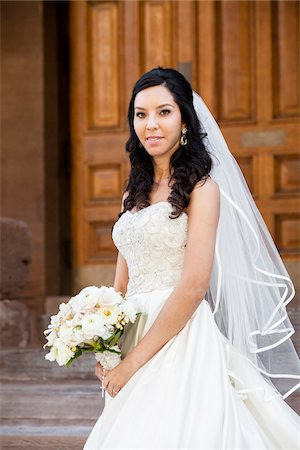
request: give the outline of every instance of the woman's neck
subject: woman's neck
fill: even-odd
[[[170,169],[170,160],[167,158],[162,158],[159,160],[153,160],[154,170],[154,174],[153,179],[154,183],[159,184],[162,182],[166,182],[167,181],[171,178]]]

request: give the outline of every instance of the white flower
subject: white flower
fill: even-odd
[[[83,299],[83,304],[85,305],[85,309],[90,309],[94,307],[98,304],[100,297],[101,293],[99,288],[95,286],[89,286],[87,287],[82,289],[78,295]]]
[[[105,351],[103,352],[99,352],[95,353],[95,358],[105,369],[110,370],[117,366],[121,361],[121,357],[120,354],[117,354],[109,351]],[[120,351],[119,346],[115,346],[111,348],[114,349],[118,351]]]
[[[98,313],[102,320],[104,324],[111,325],[117,324],[118,320],[119,308],[115,306],[109,307],[111,306],[105,306],[107,307],[103,307],[99,308]]]
[[[77,295],[72,297],[69,302],[75,314],[78,313],[80,313],[83,309],[84,305],[83,298],[82,299],[78,293]]]
[[[103,333],[100,333],[102,334],[98,336],[102,338],[105,340],[112,336],[114,333],[114,327],[110,325],[108,325],[104,327],[104,329]]]
[[[61,303],[59,306],[59,312],[60,310],[59,316],[63,316],[64,317],[69,316],[67,315],[71,312],[72,308],[70,303]]]
[[[82,327],[81,326],[77,326],[73,328],[73,340],[74,344],[72,345],[76,346],[84,342],[84,336],[82,331]]]
[[[82,313],[76,313],[71,320],[66,320],[66,324],[69,326],[75,327],[81,325],[82,319],[84,316],[84,314]]]
[[[84,311],[91,310],[99,303],[100,297],[100,290],[98,287],[94,286],[90,286],[85,288],[84,288],[75,296],[71,298],[69,302],[74,312],[75,313],[79,313]]]
[[[122,310],[131,322],[134,323],[136,319],[137,309],[133,302],[128,300],[126,300],[122,306]]]
[[[83,332],[82,331],[81,326],[72,327],[67,325],[68,324],[62,324],[59,331],[59,338],[67,345],[71,347],[77,346],[79,344],[83,342],[84,338]]]
[[[50,321],[50,325],[47,327],[52,329],[54,328],[58,328],[59,327],[61,322],[61,317],[60,319],[59,315],[53,315],[52,317],[51,315]]]
[[[59,338],[67,345],[74,345],[70,342],[73,334],[73,330],[72,327],[68,327],[66,324],[62,324],[59,331]]]
[[[95,336],[101,336],[101,334],[105,332],[105,326],[101,317],[99,314],[89,314],[82,318],[82,332],[84,336],[85,339],[91,339]]]
[[[53,330],[46,336],[47,342],[48,340],[47,344],[44,345],[48,346],[52,346],[53,345],[55,341],[58,337],[57,333]]]
[[[112,287],[101,286],[99,290],[100,292],[100,306],[113,306],[118,304],[122,302],[123,300],[122,295],[119,293]]]
[[[49,353],[45,355],[45,359],[51,361],[57,361],[57,363],[61,366],[65,365],[69,360],[69,359],[73,357],[75,353],[64,343],[59,339],[56,339]]]

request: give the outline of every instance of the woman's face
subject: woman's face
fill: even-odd
[[[164,156],[171,157],[174,152],[179,148],[180,142],[181,132],[184,126],[179,107],[173,98],[169,90],[165,86],[160,85],[148,88],[141,91],[136,95],[134,103],[134,121],[133,123],[135,131],[141,143],[150,156],[158,158]]]

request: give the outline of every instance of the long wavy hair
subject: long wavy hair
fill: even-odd
[[[150,205],[149,199],[154,180],[154,167],[152,158],[141,144],[134,130],[134,103],[136,95],[141,91],[147,88],[159,85],[165,86],[171,93],[181,112],[182,122],[186,124],[187,130],[187,145],[179,147],[170,158],[170,177],[171,191],[167,200],[174,208],[169,218],[177,218],[189,204],[190,196],[196,183],[202,180],[205,182],[211,170],[212,160],[202,140],[207,135],[203,132],[193,105],[193,95],[191,86],[182,74],[175,70],[170,68],[157,67],[144,74],[136,83],[133,89],[128,111],[128,119],[130,135],[126,145],[126,150],[129,154],[131,166],[128,182],[125,190],[128,194],[124,202],[124,208],[119,217],[128,210],[134,207],[138,210],[145,208]]]

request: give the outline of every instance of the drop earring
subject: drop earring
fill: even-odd
[[[182,146],[186,146],[187,144],[187,139],[186,134],[188,130],[186,129],[188,128],[183,128],[182,130],[182,134],[180,139],[180,143]]]

